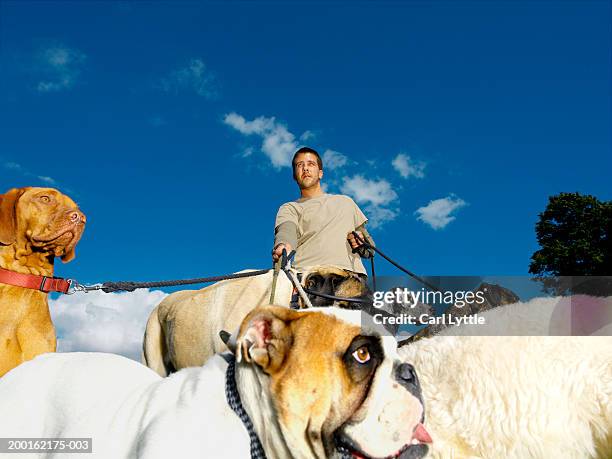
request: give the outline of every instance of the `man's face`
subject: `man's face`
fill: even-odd
[[[294,173],[295,179],[301,189],[307,189],[317,185],[323,175],[323,171],[319,168],[316,156],[311,153],[302,153],[297,156],[294,163]]]

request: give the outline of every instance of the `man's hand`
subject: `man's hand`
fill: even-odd
[[[363,245],[363,242],[365,239],[362,232],[358,231],[354,232],[357,234],[359,238],[356,238],[352,231],[347,234],[347,239],[353,251]]]
[[[287,243],[280,243],[272,249],[272,257],[274,262],[278,261],[281,258],[283,249],[287,250],[287,254],[288,254],[292,251],[292,247],[291,244]]]

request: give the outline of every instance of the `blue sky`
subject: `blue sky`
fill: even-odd
[[[539,1],[511,2],[290,2],[165,3],[69,2],[0,2],[0,193],[16,186],[54,186],[74,197],[88,217],[88,226],[72,263],[57,267],[57,274],[89,282],[196,277],[269,266],[274,217],[279,205],[299,195],[286,162],[295,147],[305,144],[325,153],[328,161],[324,179],[329,191],[350,193],[373,222],[372,235],[382,249],[415,272],[426,275],[525,275],[536,244],[534,225],[549,196],[563,191],[587,193],[610,200],[610,5],[603,1]],[[381,260],[376,269],[382,274],[398,274]]]

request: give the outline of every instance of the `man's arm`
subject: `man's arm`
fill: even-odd
[[[275,262],[281,257],[283,248],[289,253],[293,248],[297,247],[297,226],[292,221],[285,221],[277,226],[275,229],[275,238],[272,253],[273,262]]]

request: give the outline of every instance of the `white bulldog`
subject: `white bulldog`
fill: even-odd
[[[431,439],[423,426],[424,413],[419,383],[413,367],[399,360],[395,340],[360,324],[360,312],[326,308],[295,311],[285,307],[265,306],[250,312],[228,345],[235,355],[235,378],[225,378],[228,365],[223,356],[214,356],[204,367],[184,369],[166,378],[135,362],[116,355],[92,353],[46,354],[16,368],[0,380],[0,437],[92,438],[93,450],[87,457],[104,458],[249,458],[251,451],[247,427],[228,405],[227,389],[239,398],[268,459],[345,457],[368,458],[422,458]]]

